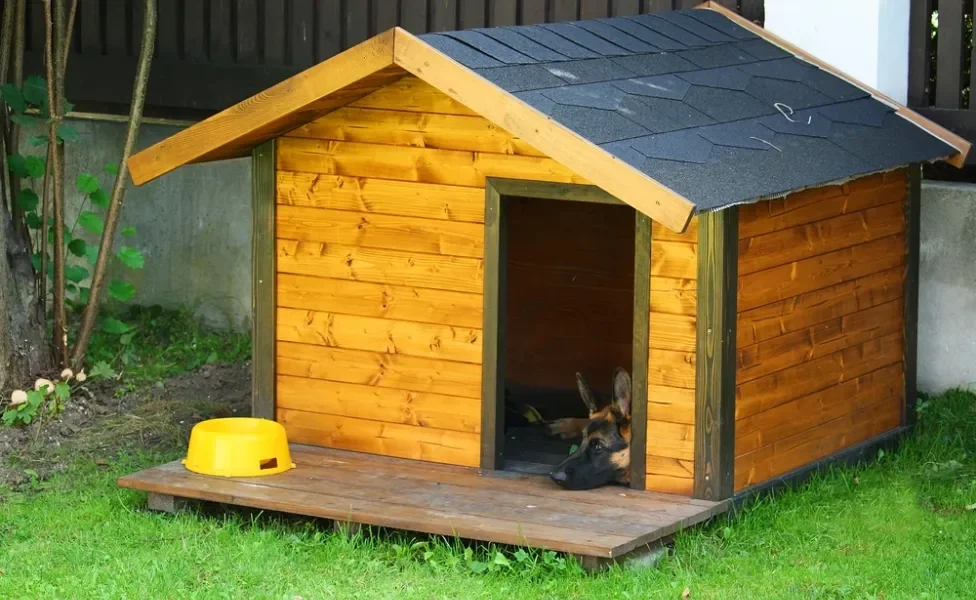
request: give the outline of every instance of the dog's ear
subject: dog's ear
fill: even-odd
[[[619,367],[615,369],[613,380],[613,402],[617,409],[626,416],[630,416],[631,402],[631,379],[628,373],[625,369]]]
[[[596,399],[594,394],[580,373],[577,372],[576,375],[578,391],[591,416],[597,412],[598,410]]]

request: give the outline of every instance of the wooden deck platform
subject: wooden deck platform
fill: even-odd
[[[727,504],[612,486],[588,491],[567,491],[557,488],[547,477],[508,472],[484,471],[292,444],[292,458],[298,467],[286,473],[256,478],[222,478],[193,474],[176,461],[119,478],[119,486],[152,493],[155,507],[164,508],[167,497],[188,498],[330,519],[338,522],[371,525],[504,544],[537,547],[600,559],[616,559],[726,510]]]

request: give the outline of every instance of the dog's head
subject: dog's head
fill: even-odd
[[[589,489],[612,483],[630,484],[631,406],[631,378],[625,369],[617,367],[613,377],[613,399],[609,405],[598,409],[595,395],[580,374],[576,375],[580,394],[589,411],[589,419],[582,431],[582,439],[577,450],[555,467],[550,476],[561,487],[574,490]]]

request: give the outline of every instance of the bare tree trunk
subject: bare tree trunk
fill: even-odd
[[[37,310],[37,299],[33,269],[30,262],[30,248],[26,230],[16,231],[9,208],[16,205],[16,193],[15,178],[10,177],[6,157],[17,150],[16,128],[11,126],[4,111],[0,116],[3,120],[2,152],[0,162],[5,197],[0,203],[0,248],[3,252],[0,258],[0,391],[15,385],[22,385],[31,377],[51,367],[50,352],[45,329],[43,313]],[[7,82],[9,65],[13,64],[13,83],[19,87],[22,82],[24,38],[24,0],[17,0],[7,6],[0,50],[0,81]],[[11,15],[11,39],[7,37],[7,14]]]
[[[29,254],[24,246],[13,242],[15,235],[12,229],[11,215],[3,203],[0,207],[0,248],[6,249],[0,261],[0,390],[6,390],[13,386],[23,386],[32,376],[51,368],[50,351],[43,321],[37,321],[38,313],[34,307],[34,293],[33,270],[30,265]]]
[[[12,82],[16,87],[21,88],[23,83],[23,66],[26,30],[26,0],[16,0],[14,7],[14,36],[12,57],[13,65]],[[13,228],[18,237],[29,241],[30,238],[23,211],[17,203],[13,202],[10,206],[12,213]],[[15,124],[9,124],[10,134],[6,151],[5,157],[18,152],[20,127]],[[11,200],[16,198],[20,188],[20,180],[12,179],[10,190]],[[2,80],[7,81],[6,76]]]
[[[141,47],[138,67],[134,84],[129,119],[118,175],[114,184],[105,220],[104,232],[101,238],[98,255],[92,278],[88,301],[85,306],[77,340],[72,352],[71,365],[80,368],[84,359],[97,316],[100,297],[111,256],[115,234],[121,211],[128,174],[127,161],[134,148],[142,115],[154,46],[157,15],[156,0],[146,0],[145,5]]]

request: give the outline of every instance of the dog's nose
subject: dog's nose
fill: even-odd
[[[565,483],[567,479],[567,472],[559,470],[561,471],[556,471],[549,473],[552,480],[558,483]]]

